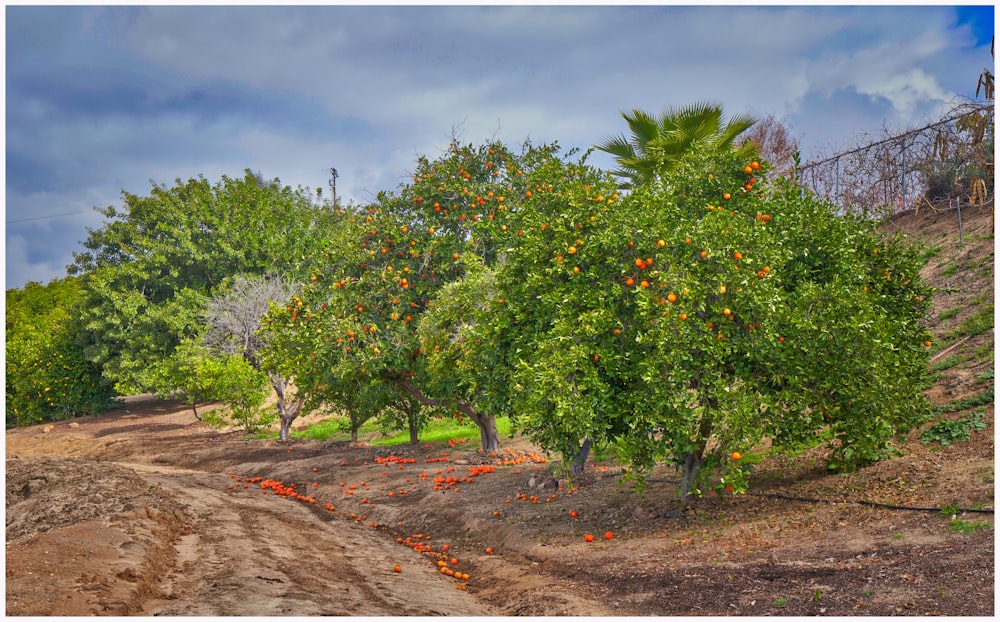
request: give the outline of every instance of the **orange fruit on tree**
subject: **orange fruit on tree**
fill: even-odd
[[[635,282],[633,278],[630,277],[626,279],[625,282],[627,286],[633,286]]]
[[[761,166],[758,161],[755,161],[751,162],[750,167],[755,171],[760,170]]]
[[[740,260],[743,258],[742,253],[738,251],[736,251],[733,256],[735,260],[739,261]]]
[[[736,461],[740,460],[742,456],[739,452],[734,451],[731,455],[731,459],[735,461]]]
[[[723,199],[725,200],[729,200],[731,197],[732,196],[728,193],[724,193],[723,195]]]
[[[567,250],[567,253],[571,255],[576,254],[577,250],[578,249],[574,246],[569,246]]]
[[[674,293],[669,293],[666,299],[667,299],[668,302],[672,303],[676,302],[677,298],[676,294]]]
[[[703,250],[700,252],[700,256],[703,260],[704,259],[707,257],[707,251]]]
[[[748,175],[752,174],[753,170],[754,170],[751,165],[747,165],[744,169],[744,173]]]

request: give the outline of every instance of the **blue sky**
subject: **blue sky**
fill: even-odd
[[[440,155],[455,130],[463,142],[479,143],[495,137],[517,146],[525,139],[584,148],[626,129],[618,111],[639,108],[653,112],[706,100],[722,104],[727,112],[782,118],[801,142],[804,160],[866,134],[930,122],[960,98],[973,96],[980,71],[995,64],[988,50],[995,25],[994,7],[982,6],[383,6],[6,6],[5,287],[61,277],[88,229],[102,226],[93,206],[121,205],[121,191],[147,195],[151,182],[172,184],[176,178],[237,176],[248,168],[293,186],[328,189],[330,166],[338,169],[338,196],[361,204],[407,180],[418,154]],[[610,168],[612,162],[595,157],[590,162]]]

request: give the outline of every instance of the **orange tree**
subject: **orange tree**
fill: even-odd
[[[919,389],[926,367],[926,332],[921,326],[930,294],[917,278],[918,260],[898,239],[879,239],[867,224],[838,217],[830,206],[787,186],[766,187],[762,167],[725,151],[693,149],[659,180],[618,198],[610,179],[582,163],[548,171],[551,182],[510,215],[508,231],[515,230],[492,277],[493,303],[478,304],[463,343],[462,365],[451,370],[492,398],[491,411],[516,413],[516,423],[545,448],[577,457],[582,440],[615,445],[637,478],[664,459],[682,468],[681,495],[686,498],[700,490],[710,472],[719,474],[713,485],[735,492],[746,488],[749,453],[767,436],[777,446],[795,450],[823,433],[831,441],[833,466],[853,466],[885,456],[894,437],[911,429],[927,407]]]
[[[381,193],[373,204],[353,209],[354,233],[327,253],[328,262],[321,264],[291,304],[274,306],[264,329],[274,332],[274,348],[291,352],[298,386],[308,388],[314,403],[336,401],[346,386],[367,386],[372,382],[392,385],[426,407],[451,409],[463,413],[480,428],[482,449],[491,451],[499,446],[494,412],[483,409],[478,395],[451,386],[430,375],[417,333],[419,319],[444,286],[463,277],[467,260],[494,266],[499,262],[502,239],[511,232],[506,223],[529,193],[526,180],[533,170],[555,158],[556,146],[526,146],[519,154],[498,143],[463,147],[453,142],[448,151],[435,161],[420,157],[412,182],[391,193]],[[381,391],[386,407],[402,402],[390,391]],[[369,403],[372,413],[380,410],[377,404]]]

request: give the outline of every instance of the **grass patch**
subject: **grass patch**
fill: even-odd
[[[974,298],[970,301],[969,306],[974,306],[982,304],[986,302],[990,299],[990,294],[984,293]]]
[[[978,412],[972,415],[955,420],[942,420],[926,430],[920,436],[921,442],[926,445],[937,441],[942,447],[955,442],[965,442],[970,440],[972,430],[981,430],[986,427],[986,423],[982,421],[982,413]]]
[[[928,246],[923,249],[920,254],[920,259],[922,264],[926,264],[930,259],[938,255],[943,248],[940,246]]]
[[[973,353],[976,359],[982,361],[992,361],[994,358],[994,343],[991,341],[974,350]]]
[[[975,380],[976,383],[983,383],[988,381],[994,379],[994,369],[991,369],[976,377]]]
[[[418,435],[420,442],[425,443],[440,443],[452,440],[479,440],[480,434],[478,427],[464,423],[459,423],[453,417],[444,417],[440,419],[432,419]],[[392,435],[372,440],[371,446],[391,446],[409,443],[409,433],[405,429]],[[498,433],[501,438],[509,438],[511,434],[511,427],[509,417],[497,417],[497,423]]]
[[[420,432],[418,438],[421,443],[439,443],[451,440],[479,440],[479,428],[470,423],[460,423],[452,417],[433,418]],[[292,437],[320,441],[350,441],[350,434],[342,429],[339,418],[334,417],[311,425],[304,429],[293,431]],[[377,421],[373,420],[364,424],[359,430],[358,439],[377,447],[400,445],[409,443],[409,433],[406,429],[387,433],[379,428]],[[509,438],[511,434],[511,426],[509,418],[501,417],[496,420],[500,438]]]
[[[994,399],[994,387],[989,387],[978,394],[970,398],[955,401],[936,407],[933,414],[938,415],[965,410],[993,403]]]
[[[949,309],[940,313],[938,319],[940,321],[945,321],[954,317],[960,312],[961,308],[956,307],[956,308]]]
[[[929,368],[931,372],[939,372],[953,367],[963,362],[965,358],[955,355],[953,355],[932,364]]]
[[[989,304],[971,316],[962,321],[957,329],[951,335],[958,336],[973,336],[981,334],[993,328],[994,326],[994,304]]]
[[[952,532],[961,533],[969,533],[993,528],[992,524],[985,522],[970,522],[960,519],[956,519],[949,522],[949,528]]]
[[[945,265],[941,272],[941,277],[948,278],[954,276],[958,270],[958,265],[954,262],[950,262]]]

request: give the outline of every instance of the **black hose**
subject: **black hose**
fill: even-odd
[[[794,501],[817,503],[848,503],[880,508],[886,509],[930,512],[941,513],[946,508],[935,508],[906,506],[882,503],[860,500],[840,500],[822,499],[792,496],[781,493],[763,493],[747,492],[746,494],[750,496],[773,498]],[[994,509],[973,509],[957,508],[954,513],[964,513],[968,512],[975,513],[994,514]]]
[[[769,493],[747,492],[745,495],[764,498],[772,498],[793,501],[815,503],[836,503],[855,504],[886,509],[942,513],[946,508],[933,508],[896,505],[860,500],[835,500],[793,496],[782,493]],[[954,513],[971,513],[994,514],[994,509],[973,509],[957,508]],[[646,482],[679,484],[680,480],[654,479],[645,479]]]

